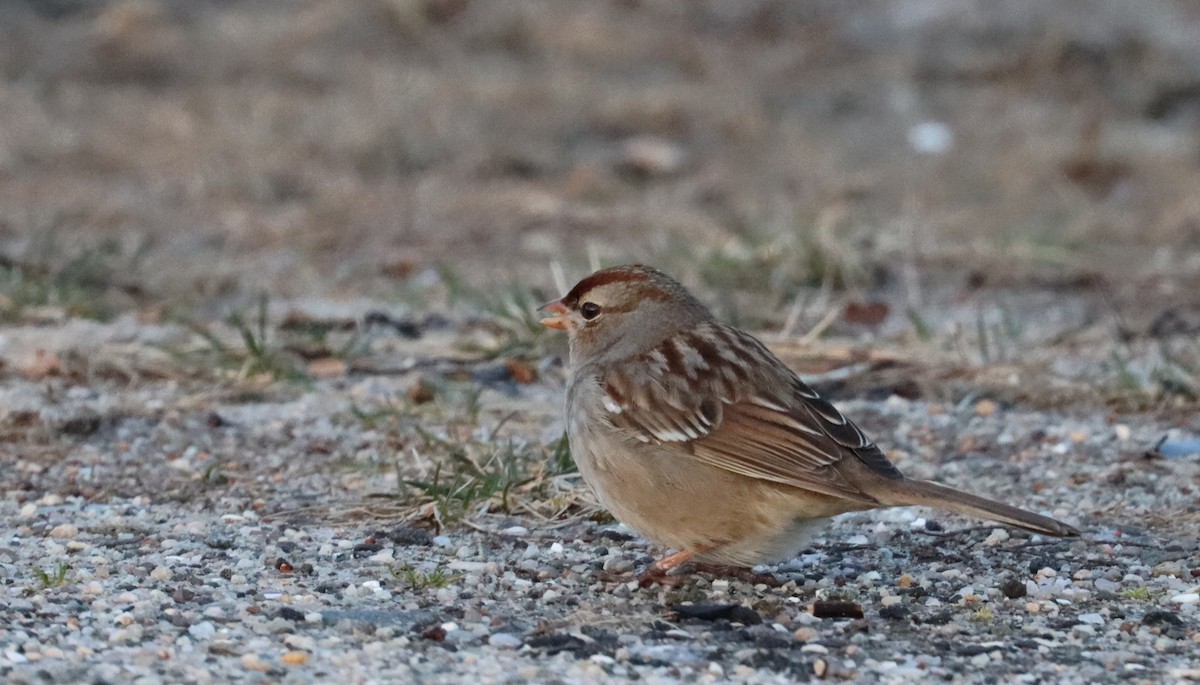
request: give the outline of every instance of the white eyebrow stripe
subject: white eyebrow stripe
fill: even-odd
[[[609,397],[607,394],[604,398],[603,402],[605,409],[614,414],[620,414],[623,412],[623,408]]]

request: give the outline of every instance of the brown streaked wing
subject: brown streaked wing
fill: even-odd
[[[677,443],[695,458],[710,465],[752,477],[773,481],[835,496],[871,503],[875,500],[848,483],[835,468],[838,461],[853,454],[877,470],[883,470],[871,459],[878,451],[857,428],[795,376],[788,368],[753,338],[718,324],[710,324],[668,341],[632,362],[635,368],[609,372],[600,378],[607,395],[608,421],[644,443]],[[787,378],[782,389],[771,388],[771,378]],[[894,471],[880,452],[877,459]]]

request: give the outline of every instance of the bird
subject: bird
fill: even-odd
[[[583,479],[612,516],[654,543],[676,551],[656,559],[642,574],[643,585],[663,579],[687,563],[735,570],[782,562],[798,556],[829,517],[848,512],[917,505],[988,519],[1046,536],[1078,537],[1078,529],[1051,518],[931,481],[906,477],[856,425],[751,334],[721,322],[679,282],[656,268],[638,264],[604,268],[580,280],[567,294],[540,307],[542,325],[565,332],[569,340],[565,422],[570,451]]]

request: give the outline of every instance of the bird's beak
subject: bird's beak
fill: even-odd
[[[566,330],[566,318],[569,310],[562,300],[558,299],[547,303],[539,307],[537,311],[547,313],[552,315],[540,320],[541,325],[554,329],[561,330]]]

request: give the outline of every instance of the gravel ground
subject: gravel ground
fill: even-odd
[[[187,380],[75,381],[69,374],[9,379],[4,388],[3,528],[0,532],[0,680],[19,682],[586,682],[609,678],[661,682],[790,682],[816,677],[864,682],[956,681],[1160,682],[1200,678],[1200,570],[1197,455],[1149,458],[1145,455],[1165,433],[1185,448],[1196,435],[1154,420],[1038,413],[981,402],[952,405],[899,399],[842,403],[910,475],[931,476],[1055,515],[1087,532],[1081,541],[1044,540],[974,521],[913,508],[843,516],[798,559],[768,571],[775,583],[687,574],[677,586],[640,589],[631,577],[660,551],[614,523],[583,512],[551,520],[482,503],[439,531],[419,510],[371,508],[372,494],[397,493],[396,431],[354,420],[350,409],[405,395],[415,379],[412,374],[352,375],[265,391],[257,396]],[[561,371],[545,364],[543,381],[520,385],[482,365],[466,383],[483,388],[465,410],[443,389],[442,426],[424,426],[452,437],[459,422],[497,442],[548,444],[560,434]],[[180,329],[67,323],[64,341],[89,337],[100,349],[138,329],[143,339],[170,340]],[[6,338],[6,352],[21,359],[18,329]],[[54,328],[25,331],[53,344]],[[587,497],[571,476],[564,476],[572,493]]]

